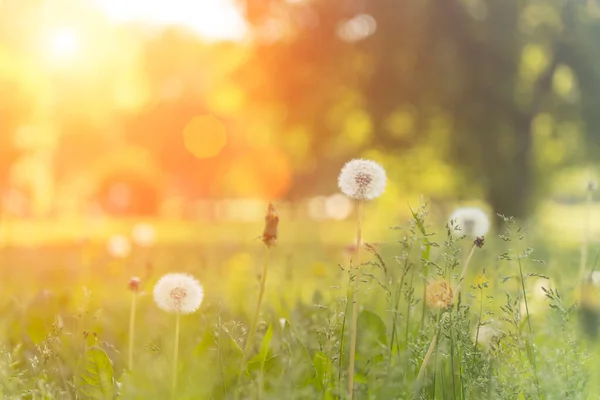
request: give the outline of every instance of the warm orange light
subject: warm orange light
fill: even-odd
[[[227,140],[226,129],[222,122],[212,116],[196,116],[186,126],[183,133],[184,137],[184,142],[187,149],[198,158],[202,159],[206,158],[210,158],[218,155],[226,144]]]
[[[275,199],[280,197],[288,191],[292,182],[292,170],[287,156],[281,149],[274,147],[250,148],[235,159],[229,169],[222,178],[227,193],[235,196],[256,197],[266,199]]]

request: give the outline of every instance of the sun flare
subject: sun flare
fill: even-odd
[[[165,26],[173,25],[188,29],[207,39],[214,40],[239,40],[244,37],[246,30],[245,22],[240,12],[231,0],[155,0],[151,1],[143,0],[92,0],[94,5],[115,22],[142,22],[154,25]]]
[[[63,28],[55,31],[49,36],[48,48],[50,55],[54,58],[59,58],[59,59],[71,57],[79,50],[80,44],[80,39],[77,33],[71,29]]]

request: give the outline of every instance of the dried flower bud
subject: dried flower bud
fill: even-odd
[[[269,205],[267,214],[265,218],[265,228],[262,237],[263,242],[269,247],[274,245],[277,239],[279,218],[274,206],[271,202]]]
[[[475,246],[479,247],[477,248],[482,248],[484,244],[484,236],[475,238],[474,242],[473,242]]]
[[[129,289],[133,292],[138,292],[139,290],[140,285],[141,281],[139,277],[134,277],[136,276],[132,277],[131,276],[129,283]]]

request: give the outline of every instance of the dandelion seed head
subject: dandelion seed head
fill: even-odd
[[[162,277],[155,285],[153,293],[155,302],[159,308],[170,313],[189,314],[194,312],[198,309],[202,302],[204,297],[204,291],[202,286],[195,278],[190,275],[181,273],[170,273]]]
[[[483,237],[487,234],[490,228],[490,221],[486,213],[482,209],[474,207],[466,207],[462,208],[459,208],[454,211],[450,217],[451,226],[453,234],[458,237],[467,236],[476,238]]]
[[[357,159],[353,159],[345,164],[340,173],[338,180],[338,186],[344,194],[351,198],[359,200],[371,200],[381,196],[385,189],[387,181],[385,170],[381,165],[371,160]]]
[[[437,309],[445,309],[451,307],[453,303],[454,297],[452,286],[448,281],[442,279],[438,279],[428,283],[426,290],[426,303],[430,308]]]

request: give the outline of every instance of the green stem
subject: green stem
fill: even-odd
[[[352,400],[354,393],[354,378],[355,358],[357,335],[357,327],[359,306],[358,301],[360,274],[360,251],[362,239],[362,219],[364,200],[358,200],[357,214],[357,231],[356,246],[354,264],[354,269],[355,273],[354,280],[353,307],[351,329],[351,336],[350,351],[348,371],[348,399]]]
[[[136,308],[136,304],[137,292],[133,289],[132,294],[129,327],[129,337],[128,360],[128,366],[130,371],[134,370],[133,369],[133,351],[135,339],[135,324]]]
[[[454,298],[458,298],[459,293],[463,282],[466,277],[468,267],[473,256],[476,246],[477,245],[473,244],[467,257],[463,266],[460,277],[454,292]]]
[[[252,323],[246,342],[243,356],[242,361],[242,365],[240,371],[240,375],[243,370],[245,362],[249,357],[249,355],[252,345],[256,331],[260,314],[261,307],[264,295],[267,276],[270,248],[269,246],[266,246],[265,256],[265,260],[261,277],[259,292],[259,295]]]
[[[539,398],[542,399],[542,395],[540,389],[538,375],[535,353],[535,350],[533,344],[533,333],[526,292],[525,286],[524,282],[525,282],[522,265],[521,258],[518,245],[516,247],[517,255],[517,259],[519,268],[521,287],[525,304],[529,333],[530,333],[531,351],[531,363],[534,371],[534,375],[535,383]]]
[[[483,316],[483,288],[480,288],[480,307],[479,320],[477,326],[475,342],[476,347],[477,346],[480,329]]]
[[[340,394],[342,391],[341,387],[342,377],[342,371],[343,357],[345,346],[345,335],[344,337],[346,322],[346,317],[348,313],[349,293],[348,294],[346,300],[345,308],[342,323],[340,338],[339,360],[338,361],[338,382],[340,390]]]
[[[174,399],[176,395],[177,389],[178,367],[179,344],[180,332],[180,313],[176,313],[175,331],[174,346],[173,368],[172,375],[172,383],[171,388],[172,398]]]

